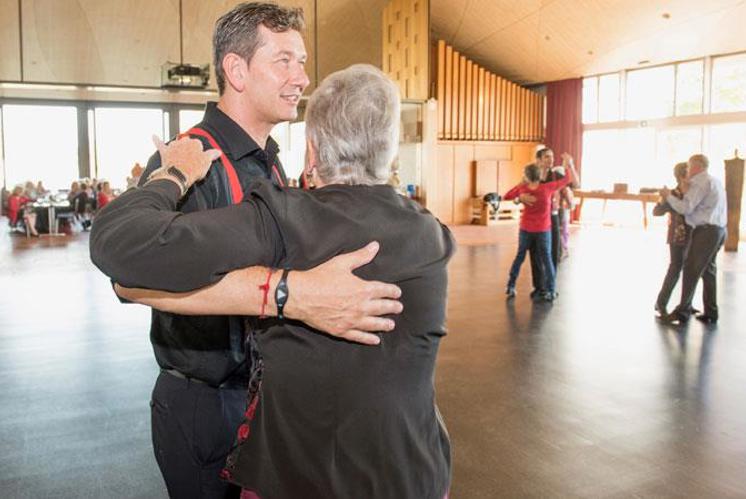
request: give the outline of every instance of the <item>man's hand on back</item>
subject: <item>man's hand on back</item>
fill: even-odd
[[[536,197],[534,195],[527,193],[523,193],[517,198],[521,201],[520,202],[528,206],[531,206],[536,201]]]
[[[288,277],[289,296],[285,311],[287,317],[301,321],[317,329],[338,337],[363,344],[374,345],[380,343],[380,338],[370,332],[383,332],[390,331],[395,327],[394,320],[380,316],[400,313],[403,308],[398,299],[402,293],[398,286],[381,282],[363,280],[355,276],[352,271],[371,262],[379,250],[379,244],[374,242],[361,249],[351,253],[340,255],[310,270],[291,272]]]

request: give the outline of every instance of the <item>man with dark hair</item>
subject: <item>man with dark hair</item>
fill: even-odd
[[[703,284],[704,313],[696,317],[704,323],[715,323],[718,319],[718,310],[716,293],[717,287],[716,278],[717,274],[716,257],[726,238],[727,216],[726,194],[722,182],[708,173],[709,161],[705,155],[697,154],[689,158],[689,178],[688,189],[681,200],[673,195],[668,188],[661,189],[661,195],[671,208],[685,217],[686,224],[693,228],[688,252],[684,261],[681,300],[676,309],[663,319],[668,322],[684,323],[688,321],[692,312],[692,303],[697,284],[701,277]]]
[[[309,81],[304,68],[307,56],[300,32],[304,26],[302,10],[265,3],[241,3],[217,20],[213,39],[214,61],[220,95],[219,102],[208,102],[202,122],[186,133],[202,142],[204,148],[216,150],[211,156],[215,163],[202,181],[187,189],[185,176],[171,164],[161,165],[158,152],[151,157],[139,184],[170,177],[184,188],[178,208],[183,214],[224,207],[243,202],[252,181],[262,177],[281,187],[288,183],[270,132],[277,123],[296,119],[298,102]],[[152,394],[152,436],[155,455],[171,498],[213,498],[238,497],[239,491],[218,478],[245,410],[250,361],[244,352],[245,328],[243,318],[223,316],[183,316],[153,310],[150,334],[154,352],[161,371]],[[361,281],[351,271],[371,261],[377,250],[371,245],[365,249],[330,260],[341,264],[316,267],[322,272],[308,272],[308,279],[287,282],[299,308],[295,313],[286,312],[288,318],[298,319],[335,336],[370,344],[380,340],[364,331],[392,330],[394,321],[375,316],[399,312],[397,286]],[[126,285],[128,269],[135,273],[139,262],[123,260],[116,246],[123,241],[102,241],[93,230],[91,241],[91,257],[107,274]],[[266,284],[257,276],[257,288]]]

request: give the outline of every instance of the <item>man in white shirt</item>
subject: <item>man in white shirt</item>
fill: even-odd
[[[661,194],[673,209],[685,216],[686,223],[693,228],[689,252],[684,263],[681,302],[673,312],[664,318],[669,322],[686,323],[690,318],[692,303],[698,280],[702,278],[703,290],[704,313],[696,317],[704,323],[715,323],[718,319],[718,311],[716,295],[716,257],[726,238],[727,214],[726,195],[722,182],[708,173],[709,162],[706,156],[697,153],[689,159],[689,187],[682,200],[670,195],[670,191],[664,188]]]

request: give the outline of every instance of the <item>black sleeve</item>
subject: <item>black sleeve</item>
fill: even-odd
[[[273,266],[281,257],[284,251],[278,227],[270,208],[262,199],[253,197],[242,203],[224,208],[186,214],[176,211],[180,192],[176,184],[168,180],[158,180],[137,189],[131,189],[109,203],[97,216],[90,237],[90,252],[93,263],[113,280],[127,287],[138,287],[178,292],[193,290],[218,281],[229,271],[254,265]]]
[[[653,209],[653,215],[656,216],[661,216],[672,211],[672,210],[669,204],[665,201],[661,203],[656,203],[656,204]]]
[[[138,183],[138,187],[144,185],[147,181],[152,172],[161,167],[160,155],[157,151],[149,158],[146,167],[141,176]]]

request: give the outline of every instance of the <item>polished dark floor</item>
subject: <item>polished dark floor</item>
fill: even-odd
[[[449,333],[442,346],[437,373],[438,400],[453,441],[454,475],[452,499],[515,497],[746,497],[746,308],[738,305],[746,303],[746,253],[721,255],[719,281],[721,320],[714,328],[694,321],[683,328],[659,325],[651,308],[666,266],[667,252],[660,227],[651,230],[587,227],[573,230],[570,258],[562,263],[559,274],[560,297],[554,305],[531,303],[528,264],[523,267],[516,300],[506,301],[503,288],[516,247],[516,226],[505,225],[490,229],[460,228],[455,232],[463,243],[451,265]],[[148,400],[156,370],[147,338],[148,311],[141,307],[119,305],[106,281],[88,262],[86,237],[32,240],[1,234],[0,245],[0,498],[166,497],[150,448]]]

